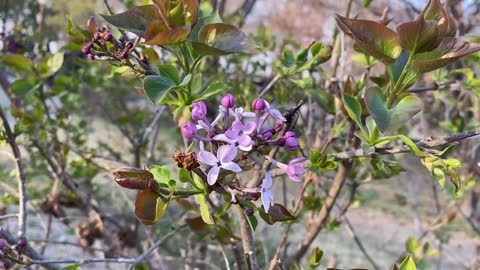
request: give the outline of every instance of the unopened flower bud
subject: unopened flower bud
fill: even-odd
[[[288,150],[293,151],[299,148],[299,144],[295,136],[294,132],[288,131],[284,136],[283,138],[285,139],[285,145]]]
[[[267,107],[266,106],[265,100],[264,100],[260,98],[256,98],[252,103],[252,107],[254,110],[259,111],[263,110]]]
[[[0,251],[5,251],[7,249],[7,245],[3,239],[0,239]]]
[[[90,53],[87,55],[87,57],[88,59],[93,60],[95,59],[95,55]]]
[[[197,130],[196,126],[193,123],[189,122],[185,122],[181,127],[181,131],[182,135],[185,139],[189,140],[193,139],[196,135],[197,134]]]
[[[234,96],[230,94],[226,94],[221,100],[221,105],[225,108],[233,108],[235,103]]]
[[[252,216],[254,214],[254,210],[251,208],[247,208],[245,212],[248,216]]]
[[[286,139],[284,138],[278,138],[275,142],[276,145],[279,146],[284,146],[286,143]]]
[[[86,27],[87,25],[87,30],[91,33],[95,33],[97,28],[97,25],[96,20],[94,16],[92,16],[87,20]]]
[[[125,46],[127,47],[125,48],[132,49],[134,45],[133,44],[133,43],[129,41],[130,42],[127,42]]]
[[[276,133],[280,132],[283,128],[283,125],[278,123],[279,124],[276,124],[274,128]]]
[[[96,32],[93,36],[92,41],[95,42],[99,41],[101,38],[101,37],[100,33]]]
[[[191,115],[193,120],[196,121],[202,120],[206,117],[207,111],[205,103],[201,101],[198,102],[194,103],[193,102],[191,109],[192,107],[192,110]]]
[[[109,41],[111,42],[113,39],[113,35],[110,33],[108,32],[104,34],[103,37],[104,40]]]
[[[7,261],[4,261],[2,265],[3,269],[10,269],[11,265],[11,263]]]
[[[82,53],[87,55],[90,54],[91,49],[93,45],[92,43],[89,43],[82,48]]]
[[[256,201],[259,199],[258,193],[252,193],[251,196],[251,200]]]
[[[126,40],[124,36],[120,36],[119,41],[122,43],[124,43]]]
[[[19,239],[17,243],[17,247],[20,249],[24,249],[27,245],[27,243],[26,239],[22,238],[23,239]]]
[[[267,131],[263,133],[262,132],[261,138],[262,136],[262,140],[267,140],[271,139],[273,135],[271,131]]]

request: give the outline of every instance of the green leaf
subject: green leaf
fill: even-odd
[[[408,237],[407,241],[406,242],[406,250],[410,253],[415,254],[418,248],[419,248],[419,244],[417,240],[413,237]]]
[[[28,93],[28,92],[36,90],[40,85],[34,78],[31,78],[27,79],[19,79],[13,82],[10,87],[13,94],[17,96],[22,96]]]
[[[369,6],[373,0],[362,0],[362,6],[365,8]]]
[[[400,265],[400,266],[399,270],[416,270],[416,266],[414,261],[409,254],[402,262]]]
[[[80,268],[81,267],[77,264],[73,264],[69,265],[63,268],[63,270],[79,270]]]
[[[193,42],[193,47],[198,54],[203,55],[225,55],[242,52],[247,53],[252,51],[257,48],[256,44],[243,32],[234,26],[232,25],[221,23],[213,23],[202,26],[198,34],[198,42]]]
[[[176,82],[172,80],[172,78],[166,76],[172,75],[168,73],[164,75],[150,75],[145,77],[143,81],[143,86],[145,93],[152,103],[156,104],[160,104],[165,98],[170,91],[176,86]]]
[[[136,198],[135,205],[135,214],[138,220],[143,224],[147,225],[151,225],[158,221],[162,217],[167,205],[163,201],[159,194],[155,192],[149,190],[145,190],[138,193]]]
[[[401,47],[396,33],[382,24],[374,21],[352,19],[346,18],[337,14],[336,19],[338,25],[344,33],[351,36],[362,49],[370,55],[384,63],[389,64],[394,63],[396,59],[401,52]]]
[[[308,257],[308,261],[309,269],[313,269],[318,267],[320,266],[320,262],[323,256],[323,250],[322,250],[318,247],[316,247],[312,249]]]
[[[263,208],[259,208],[260,217],[267,223],[271,225],[275,223],[276,222],[281,222],[294,220],[297,218],[291,214],[283,205],[279,204],[276,203],[275,205],[271,206],[268,213],[265,212]]]
[[[65,27],[65,32],[70,41],[79,44],[91,41],[93,34],[91,33],[87,30],[81,28],[81,27],[74,23],[71,17],[67,16],[67,21]]]
[[[246,218],[252,231],[256,231],[255,230],[258,224],[258,221],[256,217],[254,216],[256,215],[250,215],[252,216],[246,215]]]
[[[442,39],[441,43],[432,51],[418,54],[416,54],[412,62],[412,69],[419,74],[435,70],[447,65],[456,61],[462,57],[472,53],[480,50],[480,43],[470,43],[459,39],[447,37],[447,38]]]
[[[306,92],[310,95],[311,95],[317,104],[326,112],[334,115],[336,112],[334,97],[333,96],[328,94],[326,91],[317,89],[308,89],[307,87]]]
[[[285,47],[284,47],[282,51],[281,60],[282,64],[286,67],[290,67],[294,65],[295,64],[295,60],[294,56],[292,52],[289,48]]]
[[[215,81],[215,82],[210,83],[206,88],[199,96],[195,101],[204,100],[209,98],[213,96],[216,96],[221,93],[225,91],[228,87],[228,86],[224,84],[225,83],[219,81]]]
[[[381,89],[375,86],[372,86],[366,90],[364,99],[368,110],[381,132],[384,133],[389,134],[395,131],[402,126],[411,118],[419,112],[420,112],[423,104],[419,98],[413,95],[408,95],[402,98],[396,106],[388,110],[385,105],[385,101]]]
[[[1,61],[2,65],[4,65],[18,72],[24,72],[22,71],[32,72],[34,71],[34,67],[30,59],[22,55],[18,54],[11,54],[9,55],[4,55],[1,57]]]
[[[179,170],[178,177],[179,181],[185,183],[192,183],[190,184],[194,185],[194,182],[192,178],[187,170],[183,168],[180,168]]]
[[[180,80],[177,68],[173,65],[167,64],[161,64],[159,65],[158,66],[159,74],[162,76],[167,78],[176,85],[180,84]]]
[[[199,18],[190,34],[189,39],[190,40],[195,42],[199,42],[198,35],[198,34],[201,28],[205,25],[215,23],[222,23],[222,20],[218,13],[214,13],[214,14],[207,16],[206,16]]]
[[[148,170],[153,175],[155,180],[160,183],[168,184],[171,179],[170,167],[166,166],[153,165],[149,167]]]
[[[420,17],[417,20],[400,24],[396,28],[398,34],[401,47],[405,50],[412,53],[420,53],[430,51],[436,48],[441,41],[442,37],[438,32],[438,25],[436,21],[429,20],[427,21]]]
[[[343,103],[345,109],[350,118],[359,126],[361,127],[363,126],[361,120],[362,109],[360,104],[358,100],[354,97],[348,94],[344,93],[342,93]]]
[[[206,198],[207,195],[203,194],[195,194],[194,197],[196,201],[199,205],[200,209],[200,213],[203,221],[207,224],[214,224],[214,221],[209,211],[209,210]]]
[[[403,50],[402,51],[400,55],[399,55],[393,64],[387,66],[387,70],[391,80],[392,80],[393,84],[395,84],[398,80],[405,67],[409,57],[409,53]]]
[[[144,36],[145,29],[146,29],[148,24],[152,21],[160,18],[157,8],[153,5],[146,5],[142,6],[138,6],[121,13],[110,16],[108,15],[99,15],[109,23],[114,26],[118,28],[126,30],[136,34],[140,36]]]
[[[62,67],[64,59],[64,54],[63,52],[59,52],[48,56],[44,58],[39,62],[38,67],[38,72],[41,78],[46,78],[56,73]]]

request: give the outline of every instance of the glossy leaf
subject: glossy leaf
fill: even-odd
[[[169,28],[165,25],[163,21],[159,20],[155,20],[150,22],[147,26],[145,30],[145,43],[148,45],[164,45],[177,44],[182,42],[186,40],[191,29],[190,26],[186,25],[173,28]]]
[[[216,23],[222,23],[222,20],[218,13],[214,13],[214,14],[207,16],[202,17],[198,19],[198,20],[193,28],[189,37],[189,40],[196,42],[200,41],[198,40],[198,34],[200,30],[204,25]]]
[[[399,270],[415,270],[417,269],[414,261],[410,255],[408,255],[402,262],[399,267]]]
[[[168,183],[171,179],[170,168],[167,166],[151,165],[148,169],[149,172],[153,174],[155,180],[160,183],[164,183],[168,185]]]
[[[54,74],[58,71],[59,71],[63,64],[64,56],[63,52],[59,52],[48,56],[44,58],[39,62],[38,67],[38,72],[41,78],[46,78]]]
[[[208,85],[206,89],[199,95],[201,96],[194,101],[204,100],[209,98],[213,96],[216,96],[221,93],[225,91],[229,87],[223,83],[224,82],[216,81],[215,81]]]
[[[336,19],[338,26],[342,29],[345,34],[350,35],[365,52],[377,59],[388,64],[392,64],[401,52],[401,47],[396,33],[382,24],[374,21],[351,19],[338,15],[336,15]]]
[[[17,96],[22,96],[28,93],[37,89],[40,85],[34,78],[29,78],[31,79],[19,79],[13,82],[10,87],[13,94]]]
[[[166,77],[172,74],[166,74],[164,75],[150,75],[145,77],[143,81],[143,87],[148,98],[155,104],[160,104],[165,98],[172,88],[176,87],[176,82],[170,77]]]
[[[158,193],[148,190],[144,190],[137,195],[135,203],[135,214],[138,220],[143,224],[147,225],[151,225],[158,221],[162,217],[166,207],[166,205],[161,198]]]
[[[201,216],[203,220],[206,224],[214,224],[214,221],[209,211],[209,210],[206,198],[207,195],[203,194],[197,194],[195,195],[194,196],[196,201],[199,205],[200,211]]]
[[[417,54],[414,59],[412,63],[412,67],[415,72],[419,73],[423,73],[435,70],[454,62],[462,57],[472,53],[480,50],[480,43],[471,43],[455,38],[448,37],[443,39],[439,45],[433,51]]]
[[[193,46],[197,53],[204,55],[225,55],[242,52],[248,53],[257,48],[254,42],[248,38],[246,34],[234,26],[232,25],[221,23],[213,23],[202,26],[198,34],[198,42],[194,42]]]
[[[420,112],[423,104],[420,99],[413,95],[408,95],[404,97],[391,109],[387,109],[385,105],[385,100],[382,92],[380,88],[374,86],[367,89],[364,97],[367,108],[378,127],[381,132],[388,134],[395,131],[403,125],[411,118],[419,112]]]
[[[99,15],[103,18],[109,23],[115,27],[129,31],[138,35],[143,36],[148,24],[152,21],[160,18],[157,8],[153,5],[146,5],[132,8],[122,13],[116,14],[111,16],[107,15]]]
[[[344,93],[342,95],[343,100],[343,104],[347,113],[352,120],[357,123],[358,126],[363,126],[361,122],[361,118],[362,110],[361,106],[358,100],[354,97],[348,94]]]
[[[26,71],[28,72],[32,72],[34,71],[34,67],[31,61],[26,57],[22,55],[18,54],[12,54],[8,55],[3,55],[1,58],[1,64],[13,69],[14,70],[20,72]]]
[[[398,34],[401,47],[405,50],[409,52],[420,53],[430,51],[437,47],[440,42],[441,42],[442,36],[439,35],[439,31],[437,22],[432,20],[427,21],[420,17],[417,20],[400,24],[396,28]]]
[[[279,204],[276,203],[275,205],[271,206],[268,213],[265,212],[262,207],[259,212],[262,219],[267,223],[271,225],[275,223],[276,222],[281,222],[294,220],[297,218],[291,214],[283,205]]]
[[[310,269],[317,268],[320,264],[321,259],[322,259],[324,251],[319,248],[320,247],[316,247],[312,249],[308,257],[308,262]]]
[[[246,217],[250,227],[253,230],[251,231],[255,231],[258,224],[258,221],[256,217],[254,216],[256,215],[252,215],[248,216],[248,214]]]

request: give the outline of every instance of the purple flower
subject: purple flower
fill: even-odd
[[[223,134],[220,134],[213,137],[214,140],[223,141],[236,146],[243,151],[249,152],[252,149],[253,141],[249,135],[254,132],[256,127],[254,122],[248,122],[244,125],[241,121],[235,120],[232,125],[232,128],[228,130]]]
[[[283,137],[285,140],[285,145],[288,150],[293,151],[299,148],[299,144],[295,136],[295,133],[291,131],[287,131]]]
[[[223,145],[218,148],[217,152],[217,156],[210,152],[206,151],[200,151],[198,154],[198,161],[204,164],[212,166],[209,171],[207,176],[207,180],[210,186],[216,182],[221,168],[235,172],[240,172],[241,170],[240,166],[232,161],[236,156],[237,152],[237,148],[232,145]]]
[[[194,121],[204,120],[206,116],[207,112],[206,106],[204,102],[200,101],[199,102],[193,103],[191,107],[192,111],[191,112],[191,116]]]
[[[190,140],[194,138],[197,134],[197,130],[196,126],[193,123],[189,122],[185,122],[181,127],[181,131],[182,135],[185,139]]]
[[[269,213],[269,208],[274,205],[274,201],[273,194],[270,190],[270,189],[272,185],[272,178],[270,172],[266,172],[265,177],[262,182],[262,184],[260,190],[262,203],[264,208],[265,212]]]
[[[230,94],[226,94],[221,100],[221,104],[223,107],[228,109],[233,108],[235,103],[234,96]]]
[[[267,116],[271,116],[283,122],[286,122],[286,119],[279,110],[275,109],[271,109],[269,103],[266,101],[265,100],[266,106],[265,111]]]
[[[260,111],[265,109],[267,104],[265,100],[260,98],[256,98],[252,103],[252,109],[256,111]]]
[[[264,157],[279,168],[285,171],[285,172],[290,179],[295,182],[299,182],[303,181],[298,177],[298,175],[302,175],[306,172],[305,171],[304,167],[300,164],[298,163],[301,163],[307,159],[304,157],[299,157],[292,160],[287,164],[289,165],[280,162],[273,159],[268,156]]]

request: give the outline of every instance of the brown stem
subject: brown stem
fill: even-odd
[[[259,268],[256,257],[254,245],[253,240],[252,229],[251,229],[245,216],[244,209],[240,205],[237,207],[238,213],[242,242],[247,269],[258,270]]]
[[[18,236],[22,238],[26,236],[26,222],[27,218],[26,203],[26,181],[22,164],[21,155],[19,148],[16,142],[16,138],[11,128],[7,118],[2,108],[0,106],[0,117],[3,123],[3,126],[5,130],[5,135],[7,143],[9,144],[13,153],[15,163],[17,178],[18,187],[19,203],[18,225],[19,229],[18,232]]]

